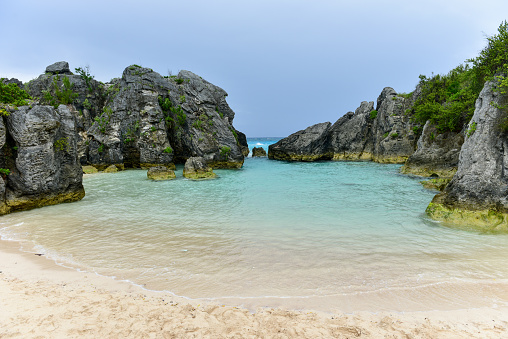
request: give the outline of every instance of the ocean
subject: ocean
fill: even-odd
[[[145,170],[128,170],[118,173],[89,175],[84,178],[86,197],[81,201],[0,216],[0,235],[2,239],[21,241],[23,251],[40,253],[64,266],[127,281],[146,288],[180,296],[248,307],[282,307],[303,309],[355,311],[452,309],[497,304],[508,280],[508,266],[506,262],[507,234],[494,234],[454,228],[428,219],[423,211],[437,192],[424,189],[418,182],[423,179],[399,174],[400,165],[380,164],[369,162],[330,162],[294,163],[247,157],[241,170],[215,170],[219,179],[193,182],[182,177],[182,166],[177,166],[177,180],[156,182],[147,179]],[[267,147],[279,138],[250,138],[249,147]]]

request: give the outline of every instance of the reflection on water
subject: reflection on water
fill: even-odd
[[[508,235],[481,234],[447,228],[426,219],[423,213],[434,193],[421,188],[417,180],[398,174],[399,166],[368,163],[329,162],[315,163],[288,163],[248,158],[242,170],[217,170],[220,179],[196,182],[181,178],[181,167],[175,181],[153,182],[146,179],[146,171],[134,170],[111,174],[92,175],[83,180],[87,195],[81,202],[59,205],[5,216],[0,219],[0,233],[4,238],[23,239],[34,243],[38,251],[75,267],[135,282],[151,289],[165,290],[193,298],[221,298],[226,301],[241,298],[245,300],[262,299],[258,306],[270,303],[266,297],[294,297],[284,301],[288,306],[304,297],[306,304],[326,304],[325,300],[345,303],[351,295],[370,295],[371,302],[378,293],[396,293],[399,300],[413,295],[418,300],[432,289],[448,284],[502,281],[508,277],[504,254],[508,244]],[[447,298],[439,292],[433,292],[437,299]],[[464,288],[461,293],[471,294]]]

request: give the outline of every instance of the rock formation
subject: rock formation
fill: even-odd
[[[185,163],[187,159],[200,156],[200,163],[191,162],[199,175],[211,176],[208,165],[214,168],[240,168],[249,150],[245,135],[234,128],[232,124],[235,114],[226,102],[227,92],[188,71],[182,71],[176,76],[163,77],[151,69],[133,65],[126,68],[121,78],[116,78],[105,84],[93,79],[86,69],[76,69],[77,75],[71,72],[68,63],[63,61],[48,66],[45,73],[25,85],[16,79],[2,79],[2,83],[14,83],[28,92],[33,98],[30,105],[17,108],[12,105],[2,105],[0,117],[0,214],[47,205],[78,200],[84,196],[82,181],[83,171],[81,165],[91,165],[100,170],[122,170],[126,168],[163,166],[174,169],[174,163]]]
[[[65,202],[70,202],[82,199],[85,194],[82,184],[82,170],[77,155],[77,135],[75,131],[75,119],[73,113],[67,106],[61,105],[56,109],[51,106],[36,105],[32,107],[24,106],[12,111],[7,117],[2,117],[0,125],[0,142],[1,146],[0,167],[9,171],[8,175],[4,174],[0,182],[0,213],[4,214],[9,212]]]
[[[495,83],[487,82],[476,102],[475,112],[466,132],[465,140],[460,153],[457,172],[443,193],[436,195],[427,209],[427,213],[433,218],[456,224],[474,226],[485,229],[508,230],[508,177],[506,173],[508,166],[508,131],[501,126],[506,123],[507,116],[506,109],[500,109],[499,107],[506,104],[506,96],[495,90]]]
[[[212,179],[216,177],[216,175],[203,157],[190,157],[186,162],[183,171],[183,176],[189,179],[197,180],[204,179]]]
[[[464,140],[464,136],[463,132],[459,133],[449,132],[439,134],[437,130],[428,120],[424,127],[421,135],[417,143],[417,150],[408,159],[404,166],[402,167],[401,172],[405,174],[413,174],[426,177],[437,177],[451,179],[457,170],[459,155]]]
[[[235,130],[232,124],[235,114],[228,105],[225,99],[227,95],[225,91],[189,71],[181,71],[177,76],[163,77],[151,69],[133,65],[124,70],[122,77],[104,85],[85,75],[75,75],[69,72],[66,62],[48,66],[47,73],[30,82],[27,86],[32,96],[51,99],[62,95],[66,90],[74,93],[75,97],[73,103],[76,108],[78,123],[77,133],[82,137],[78,145],[82,165],[90,164],[102,170],[112,164],[123,164],[127,167],[149,167],[163,165],[172,167],[174,163],[183,163],[191,156],[202,156],[213,168],[238,168],[242,166],[247,147],[245,135]]]
[[[252,150],[252,157],[266,157],[267,155],[267,154],[264,148],[260,147],[254,147]]]
[[[414,95],[410,98],[397,94],[392,88],[388,87],[383,89],[377,101],[376,110],[373,102],[362,102],[355,112],[350,112],[339,119],[332,125],[328,122],[314,125],[304,130],[297,132],[269,147],[268,158],[277,160],[300,161],[331,160],[370,160],[385,163],[404,163],[409,156],[414,152],[416,144],[416,136],[410,119],[405,113],[406,109],[410,107],[414,101]]]
[[[176,176],[173,170],[165,166],[158,166],[154,167],[150,167],[147,172],[147,176],[148,178],[156,181],[167,180],[171,180],[176,178]]]

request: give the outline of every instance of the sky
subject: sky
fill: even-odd
[[[334,122],[344,114],[357,108],[362,101],[375,101],[384,87],[392,87],[398,92],[411,92],[418,82],[418,75],[444,74],[468,59],[476,56],[485,46],[487,36],[495,34],[501,22],[508,19],[508,0],[461,1],[451,0],[404,1],[400,0],[334,0],[204,0],[156,1],[76,0],[70,1],[0,0],[0,16],[2,24],[0,63],[0,77],[17,78],[26,82],[45,72],[46,66],[58,61],[68,61],[72,69],[87,66],[96,79],[105,82],[120,76],[127,66],[136,64],[151,68],[162,75],[177,74],[179,70],[190,70],[229,93],[227,101],[236,114],[233,126],[250,137],[283,137],[314,124],[327,121]]]

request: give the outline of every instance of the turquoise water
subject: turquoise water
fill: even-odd
[[[206,181],[191,181],[183,178],[181,168],[177,168],[177,180],[154,182],[147,179],[145,170],[130,170],[113,174],[97,174],[84,178],[86,196],[82,201],[3,216],[0,220],[0,233],[4,239],[23,240],[25,249],[40,252],[64,265],[132,282],[154,290],[162,290],[190,298],[203,298],[252,306],[278,306],[352,309],[380,309],[372,301],[386,305],[386,298],[401,300],[424,309],[425,300],[439,300],[476,291],[479,283],[506,282],[508,275],[505,254],[508,243],[508,235],[482,234],[449,228],[429,220],[423,212],[436,192],[423,189],[417,179],[399,174],[400,166],[362,162],[336,162],[292,163],[271,161],[266,158],[247,158],[241,170],[216,170],[219,179]],[[250,146],[266,147],[276,139],[249,139]],[[357,307],[351,305],[355,296],[363,296]],[[489,302],[498,299],[489,292]]]

